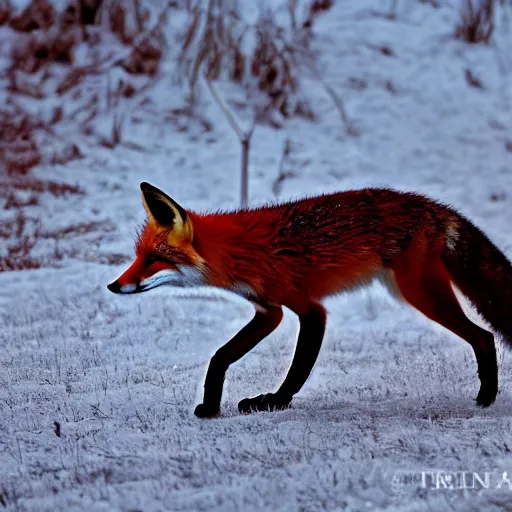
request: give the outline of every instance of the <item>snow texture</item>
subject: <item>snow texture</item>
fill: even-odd
[[[23,210],[49,231],[94,221],[105,227],[98,237],[86,234],[74,240],[77,257],[65,257],[57,267],[0,274],[0,505],[12,511],[308,510],[471,511],[508,509],[512,491],[507,485],[464,490],[424,488],[399,476],[427,471],[491,473],[493,480],[512,470],[512,369],[509,356],[501,350],[500,393],[494,406],[482,411],[473,403],[479,387],[472,350],[465,342],[389,297],[380,286],[326,300],[329,316],[325,342],[312,375],[287,411],[240,416],[236,407],[239,399],[275,390],[287,371],[297,333],[297,318],[287,310],[282,324],[272,335],[228,371],[220,418],[200,421],[192,412],[200,400],[205,370],[210,356],[252,317],[253,306],[226,292],[201,289],[192,291],[161,289],[138,296],[120,297],[109,293],[105,286],[127,267],[91,262],[90,254],[133,254],[133,235],[144,216],[137,185],[146,180],[166,191],[185,207],[199,210],[237,207],[238,199],[239,144],[204,85],[200,97],[204,117],[213,123],[213,131],[205,131],[199,121],[165,115],[183,101],[183,89],[168,77],[155,86],[150,101],[138,106],[119,146],[111,151],[79,133],[67,133],[86,157],[63,165],[42,165],[31,171],[32,176],[80,185],[86,194],[55,197],[43,193],[40,203]],[[452,38],[458,15],[457,2],[439,1],[437,10],[427,2],[399,1],[396,20],[386,19],[388,2],[341,0],[316,21],[314,45],[323,79],[341,96],[359,136],[347,136],[333,103],[315,77],[306,77],[305,88],[318,120],[288,119],[280,130],[258,125],[253,136],[250,161],[250,193],[252,205],[277,199],[271,193],[286,139],[292,142],[285,170],[294,173],[280,185],[280,199],[367,186],[384,186],[422,192],[457,207],[482,228],[510,258],[512,254],[511,89],[512,54],[509,21],[500,18],[492,46],[470,45]],[[470,86],[464,76],[467,68],[483,83],[481,88]],[[14,210],[0,210],[7,221]]]

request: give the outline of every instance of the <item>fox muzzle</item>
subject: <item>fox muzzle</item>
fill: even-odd
[[[138,285],[133,283],[121,285],[117,280],[107,285],[107,288],[112,292],[118,294],[126,294],[137,293],[144,290]]]

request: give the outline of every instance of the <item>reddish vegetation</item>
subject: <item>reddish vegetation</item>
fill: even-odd
[[[455,32],[456,37],[472,44],[482,43],[489,44],[494,28],[494,20],[495,0],[463,0],[460,13],[460,20]]]

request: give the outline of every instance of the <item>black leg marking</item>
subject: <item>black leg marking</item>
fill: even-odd
[[[227,343],[216,352],[210,361],[205,381],[203,402],[196,407],[195,415],[202,418],[215,416],[219,413],[225,374],[229,366],[240,359],[251,350],[268,335],[277,328],[283,317],[282,307],[278,306],[269,306],[258,310],[252,320]]]
[[[238,406],[240,413],[250,413],[254,411],[272,411],[288,408],[294,394],[300,390],[307,379],[316,361],[324,336],[326,321],[326,311],[322,305],[312,301],[306,314],[299,315],[300,329],[294,357],[286,378],[276,393],[271,393],[251,398],[247,398],[239,402]]]

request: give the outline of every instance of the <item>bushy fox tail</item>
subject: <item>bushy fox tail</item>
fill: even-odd
[[[464,217],[460,217],[448,227],[446,244],[443,255],[443,260],[454,284],[469,300],[488,323],[494,331],[502,336],[508,345],[512,347],[512,265],[503,253],[489,240],[485,234]]]

